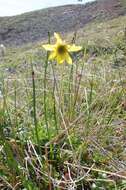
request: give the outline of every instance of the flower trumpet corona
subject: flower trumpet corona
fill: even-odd
[[[68,64],[72,64],[72,59],[69,53],[72,52],[76,52],[81,50],[83,48],[80,46],[76,46],[75,44],[69,45],[64,42],[66,41],[63,41],[58,33],[54,33],[54,35],[56,39],[56,43],[53,45],[49,44],[43,45],[44,46],[42,47],[48,51],[52,51],[51,52],[49,56],[49,60],[55,60],[60,64],[62,64],[65,60]]]

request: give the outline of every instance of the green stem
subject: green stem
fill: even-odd
[[[45,59],[45,61],[44,76],[44,113],[45,123],[47,131],[47,135],[50,140],[49,126],[48,125],[47,110],[46,98],[47,96],[46,92],[46,88],[47,84],[46,85],[47,78],[47,74],[48,60],[48,55],[49,55],[47,51],[46,61]],[[50,34],[48,31],[48,43],[50,43]]]
[[[72,95],[71,95],[73,84],[73,65],[72,65],[70,70],[69,81],[69,88],[68,86],[69,90],[68,88],[69,100],[69,120],[71,120],[71,111],[72,99]]]
[[[84,67],[84,62],[85,64],[84,60],[83,62],[80,75],[79,78],[78,84],[76,88],[75,89],[75,93],[74,104],[73,109],[75,109],[76,104],[78,97],[80,86],[81,81]],[[84,58],[86,54],[86,48],[84,51]],[[76,82],[77,84],[77,81]]]
[[[15,88],[15,93],[14,91],[15,97],[15,127],[19,126],[18,125],[17,116],[17,84],[15,80],[14,84]]]
[[[58,130],[57,119],[56,106],[55,96],[56,82],[56,80],[54,68],[52,63],[52,68],[54,81],[53,88],[53,100],[54,102],[53,103],[54,115],[55,127],[58,135]]]
[[[37,142],[39,149],[39,154],[41,152],[40,147],[40,141],[38,133],[38,125],[36,113],[36,92],[35,88],[36,90],[35,83],[35,74],[33,68],[33,64],[32,66],[32,80],[33,94],[33,115],[34,119],[35,131]]]

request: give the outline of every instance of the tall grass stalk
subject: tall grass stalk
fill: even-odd
[[[44,68],[44,114],[45,122],[47,133],[48,138],[50,139],[50,135],[48,123],[47,110],[47,102],[46,104],[47,96],[47,92],[46,94],[47,86],[47,73],[48,63],[48,59],[49,53],[47,52],[45,63]],[[50,45],[50,34],[48,31],[48,42]]]
[[[18,82],[14,81],[14,105],[15,111],[14,110],[15,113],[14,115],[15,117],[14,121],[15,120],[14,135],[15,135],[15,130],[18,126],[17,115],[17,83]]]
[[[55,128],[58,135],[58,129],[57,116],[56,106],[55,93],[57,85],[57,83],[55,73],[54,66],[52,62],[51,66],[52,65],[53,79],[53,93],[52,91],[53,95],[53,106],[54,114]]]
[[[33,67],[33,63],[32,65],[32,82],[33,96],[33,114],[34,120],[35,130],[36,138],[39,150],[39,154],[41,152],[40,145],[40,141],[38,131],[38,125],[36,111],[36,92],[35,79],[35,75]]]
[[[7,116],[8,120],[8,122],[12,130],[13,131],[14,131],[12,122],[12,118],[11,118],[10,114],[9,110],[10,111],[8,107],[7,100],[8,95],[7,94],[7,90],[6,92],[5,88],[6,90],[5,81],[4,78],[2,83],[3,85],[3,116],[5,121]]]
[[[70,72],[68,82],[69,80],[68,89],[68,96],[69,94],[68,103],[69,101],[68,106],[69,104],[68,109],[69,121],[70,121],[73,114],[73,108],[72,110],[73,102],[73,87],[74,73],[74,68],[73,63],[70,69]],[[77,33],[75,30],[73,37],[71,41],[72,44],[75,44],[77,35]]]
[[[77,82],[77,87],[75,84],[75,86],[74,101],[73,108],[74,110],[77,102],[77,101],[79,93],[80,85],[83,73],[85,63],[86,51],[86,47],[83,51],[84,56],[83,59],[81,70],[79,74],[79,77],[78,84],[76,79],[75,83],[76,85]],[[76,74],[78,75],[77,71]],[[77,79],[77,77],[75,78]]]
[[[69,76],[69,80],[67,81],[69,81],[68,92],[69,98],[68,103],[69,101],[68,105],[69,105],[68,109],[69,117],[69,121],[71,121],[72,109],[73,102],[72,104],[73,100],[72,102],[73,98],[73,93],[72,95],[73,89],[73,65],[72,63]]]

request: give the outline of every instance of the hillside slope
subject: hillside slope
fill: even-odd
[[[102,21],[106,19],[111,19],[126,14],[126,4],[125,0],[99,0],[91,3],[87,3],[86,5],[69,5],[51,8],[35,11],[16,16],[10,17],[0,17],[0,43],[2,43],[13,46],[14,45],[20,45],[31,42],[35,42],[43,39],[47,37],[47,34],[49,30],[51,33],[51,35],[54,31],[63,32],[61,33],[73,31],[83,27],[88,23],[92,22],[93,21]]]

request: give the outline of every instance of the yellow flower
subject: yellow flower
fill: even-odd
[[[83,48],[80,46],[75,46],[75,44],[71,45],[66,44],[65,41],[63,41],[58,33],[54,33],[54,35],[56,39],[56,43],[53,45],[49,44],[43,45],[43,48],[47,50],[47,51],[51,51],[50,55],[49,56],[49,60],[54,60],[54,59],[60,64],[61,64],[65,61],[69,63],[70,64],[72,64],[72,59],[69,53],[70,52],[74,52],[79,51]]]

